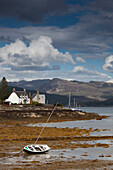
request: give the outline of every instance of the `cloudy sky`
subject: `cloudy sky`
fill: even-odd
[[[42,79],[49,78],[58,78],[71,80],[84,81],[112,81],[113,77],[113,0],[43,0],[0,0],[0,74],[0,79],[5,76],[7,80],[13,81],[24,80]]]

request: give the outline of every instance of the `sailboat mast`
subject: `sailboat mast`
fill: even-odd
[[[71,97],[71,92],[69,92],[69,100],[68,107],[70,107],[70,103]]]
[[[75,97],[74,99],[74,108],[75,106]]]

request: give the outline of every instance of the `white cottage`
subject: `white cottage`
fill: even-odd
[[[45,94],[39,94],[39,91],[36,92],[38,93],[33,94],[32,97],[32,101],[35,101],[42,104],[45,104]]]
[[[13,91],[9,97],[7,97],[9,98],[5,100],[5,102],[9,102],[11,104],[30,104],[30,99],[27,94],[25,88],[24,91],[15,91],[15,89],[13,89]]]

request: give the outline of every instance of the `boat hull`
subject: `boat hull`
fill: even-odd
[[[22,150],[25,152],[31,154],[43,154],[48,152],[50,150],[43,151],[39,152],[41,151],[31,151],[24,149]]]
[[[23,148],[23,151],[28,153],[35,154],[43,154],[49,151],[50,149],[47,145],[43,144],[38,144],[40,145],[28,145]]]

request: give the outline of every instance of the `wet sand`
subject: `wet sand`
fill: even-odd
[[[14,116],[12,120],[11,116],[2,116],[0,119],[0,169],[6,170],[9,169],[42,169],[88,169],[113,169],[113,155],[109,151],[112,146],[113,136],[96,136],[94,137],[89,134],[92,132],[100,130],[98,129],[80,129],[75,127],[71,129],[65,128],[46,127],[41,137],[37,143],[45,143],[51,147],[51,151],[46,154],[40,155],[30,155],[23,152],[22,150],[25,145],[34,143],[40,132],[43,127],[27,127],[26,125],[30,123],[37,123],[46,122],[48,114],[47,116],[36,117],[38,118],[25,117],[23,118]],[[91,159],[87,159],[89,155],[88,149],[96,150],[101,149],[99,154],[97,158]],[[51,122],[63,121],[67,121],[67,117],[63,117],[58,119],[55,115],[51,118]],[[82,148],[86,150],[78,157],[75,153]],[[104,140],[104,142],[100,144],[100,139]],[[112,143],[105,143],[109,139]],[[98,142],[94,142],[95,139]],[[92,143],[88,142],[92,140]],[[12,114],[14,113],[12,110]]]

